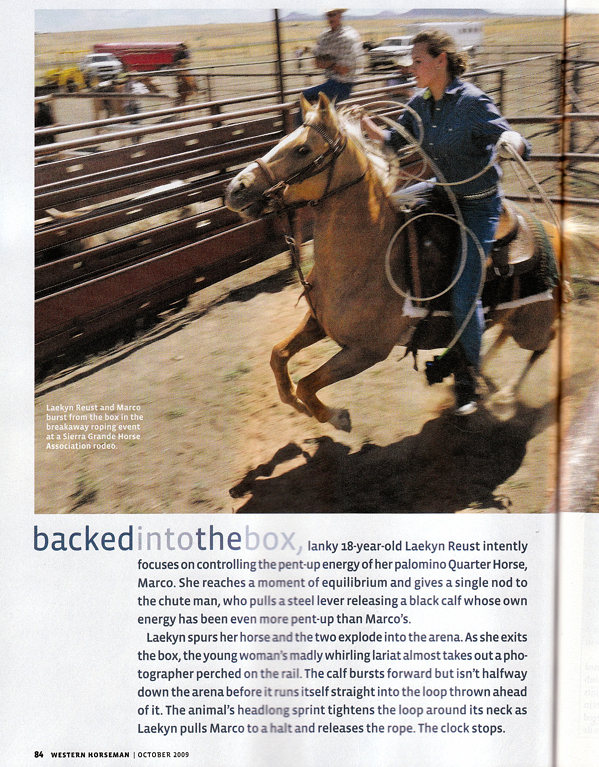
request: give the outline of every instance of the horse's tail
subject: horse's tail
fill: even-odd
[[[583,270],[583,276],[599,276],[599,225],[580,218],[566,219],[562,228],[562,238],[561,249],[567,271],[578,270]]]

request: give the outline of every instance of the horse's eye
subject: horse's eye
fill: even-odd
[[[309,146],[304,144],[305,145],[300,145],[296,150],[299,155],[304,155],[308,154],[312,151],[311,150]]]

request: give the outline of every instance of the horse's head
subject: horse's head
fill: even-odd
[[[256,218],[272,210],[274,197],[278,195],[285,203],[291,205],[320,200],[327,191],[338,158],[345,148],[346,138],[341,131],[335,110],[326,96],[320,93],[318,104],[311,106],[302,95],[303,125],[284,138],[278,144],[258,161],[253,162],[229,183],[226,193],[226,206],[248,218]]]

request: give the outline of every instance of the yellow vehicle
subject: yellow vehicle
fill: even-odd
[[[48,87],[74,92],[83,89],[86,85],[84,76],[78,64],[73,63],[83,51],[61,51],[58,56],[58,63],[44,72],[44,84]]]

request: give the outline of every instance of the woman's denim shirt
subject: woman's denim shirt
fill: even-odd
[[[422,141],[422,148],[440,170],[447,182],[457,182],[478,174],[491,160],[495,145],[502,133],[512,129],[490,97],[474,85],[456,78],[448,86],[440,100],[436,102],[428,88],[412,97],[408,104],[422,119],[424,135]],[[498,164],[494,164],[477,179],[451,187],[456,194],[475,194],[492,188],[501,179],[501,171]],[[398,121],[416,140],[420,139],[421,129],[413,114],[407,109]],[[387,144],[397,151],[407,143],[403,136],[394,129],[387,132]],[[530,157],[530,145],[525,140],[526,148],[523,159]]]

